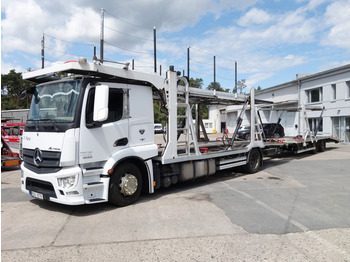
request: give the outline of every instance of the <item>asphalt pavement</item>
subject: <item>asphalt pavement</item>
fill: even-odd
[[[18,169],[2,170],[1,177],[1,261],[350,261],[350,145],[330,144],[325,152],[316,154],[285,155],[278,158],[265,159],[262,171],[252,175],[243,174],[239,168],[228,172],[222,172],[210,177],[175,185],[170,188],[158,190],[155,194],[142,196],[136,204],[122,208],[116,208],[108,204],[77,206],[72,207],[33,199],[20,191],[20,173]]]

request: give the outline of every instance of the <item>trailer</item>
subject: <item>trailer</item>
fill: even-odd
[[[327,143],[338,143],[342,141],[338,137],[330,136],[321,136],[317,135],[322,116],[325,109],[322,107],[314,106],[310,106],[300,105],[302,106],[287,107],[283,107],[278,109],[277,111],[286,112],[301,112],[302,124],[302,129],[299,135],[295,136],[288,136],[276,138],[265,138],[263,133],[263,138],[265,145],[263,152],[264,156],[270,156],[283,153],[284,152],[290,152],[296,154],[306,152],[310,152],[315,153],[324,151]],[[308,119],[307,112],[310,111],[319,111],[320,113],[315,130],[311,130]],[[262,122],[260,117],[259,110],[261,109],[272,108],[276,105],[261,105],[257,110],[257,114],[259,118],[260,122]],[[279,118],[278,123],[280,122],[282,113]]]
[[[253,173],[258,171],[262,164],[264,143],[257,123],[255,108],[254,88],[248,96],[194,88],[190,88],[187,77],[180,77],[173,67],[169,68],[164,78],[158,75],[129,70],[127,63],[121,68],[105,65],[97,62],[87,63],[85,58],[51,67],[24,73],[23,78],[35,82],[34,86],[23,91],[21,95],[33,94],[32,101],[22,139],[23,157],[21,185],[22,191],[36,198],[69,205],[76,205],[106,202],[119,206],[125,206],[135,203],[142,192],[153,193],[157,189],[181,182],[215,174],[219,170],[242,166],[246,172]],[[222,141],[209,141],[206,137],[200,139],[199,134],[201,129],[205,134],[205,129],[198,110],[200,104],[213,105],[217,104],[250,106],[251,132],[251,141],[237,141],[233,138]],[[166,132],[164,136],[167,143],[159,148],[154,139],[154,119],[153,100],[159,100],[167,114]],[[58,76],[66,75],[65,79]],[[192,118],[192,111],[196,112]]]
[[[1,134],[2,138],[10,148],[17,150],[19,150],[20,142],[20,137],[22,134],[24,129],[25,123],[1,123]]]
[[[1,136],[1,167],[9,167],[18,166],[21,164],[21,160],[19,156],[19,153],[15,152],[13,152],[6,141]]]

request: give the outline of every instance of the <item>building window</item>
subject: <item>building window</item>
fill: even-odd
[[[312,131],[314,134],[317,129],[318,131],[319,132],[323,132],[323,119],[321,118],[309,118],[308,121],[309,121],[310,131]]]
[[[350,141],[350,116],[347,116],[343,117],[332,117],[332,135],[337,137],[347,143],[349,143]]]
[[[336,100],[336,84],[332,84],[331,86],[332,94],[332,100]]]
[[[346,81],[347,89],[347,98],[350,98],[350,81]]]
[[[305,91],[307,92],[307,97],[308,103],[312,103],[321,102],[322,100],[322,87],[318,87],[320,88],[317,88]]]
[[[206,129],[210,129],[213,128],[213,123],[207,123],[209,122],[205,123],[204,124]]]

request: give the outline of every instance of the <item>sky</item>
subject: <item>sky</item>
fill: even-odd
[[[121,62],[130,62],[134,59],[135,70],[154,73],[154,53],[153,28],[156,27],[157,65],[157,74],[162,66],[162,76],[170,65],[174,65],[176,70],[187,73],[187,49],[190,54],[190,77],[203,79],[203,88],[207,87],[214,79],[214,55],[216,63],[216,80],[224,88],[234,89],[235,81],[235,61],[237,61],[237,80],[245,79],[247,87],[256,87],[267,88],[294,80],[297,74],[316,73],[350,63],[350,0],[172,0],[129,0],[125,1],[101,0],[52,0],[48,1],[32,0],[1,0],[1,73],[6,74],[13,69],[19,72],[41,68],[41,42],[44,35],[45,67],[66,61],[75,60],[82,56],[92,63],[94,45],[100,57],[100,45],[101,27],[104,33],[104,59]],[[104,11],[104,27],[101,26],[101,11],[102,7]]]

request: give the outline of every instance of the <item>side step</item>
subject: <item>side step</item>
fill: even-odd
[[[316,149],[313,147],[311,147],[309,148],[297,150],[296,154],[297,153],[301,153],[309,151],[312,151]]]
[[[247,162],[247,158],[245,155],[244,157],[240,157],[229,159],[219,160],[218,164],[217,165],[216,170],[222,170],[245,165]]]

